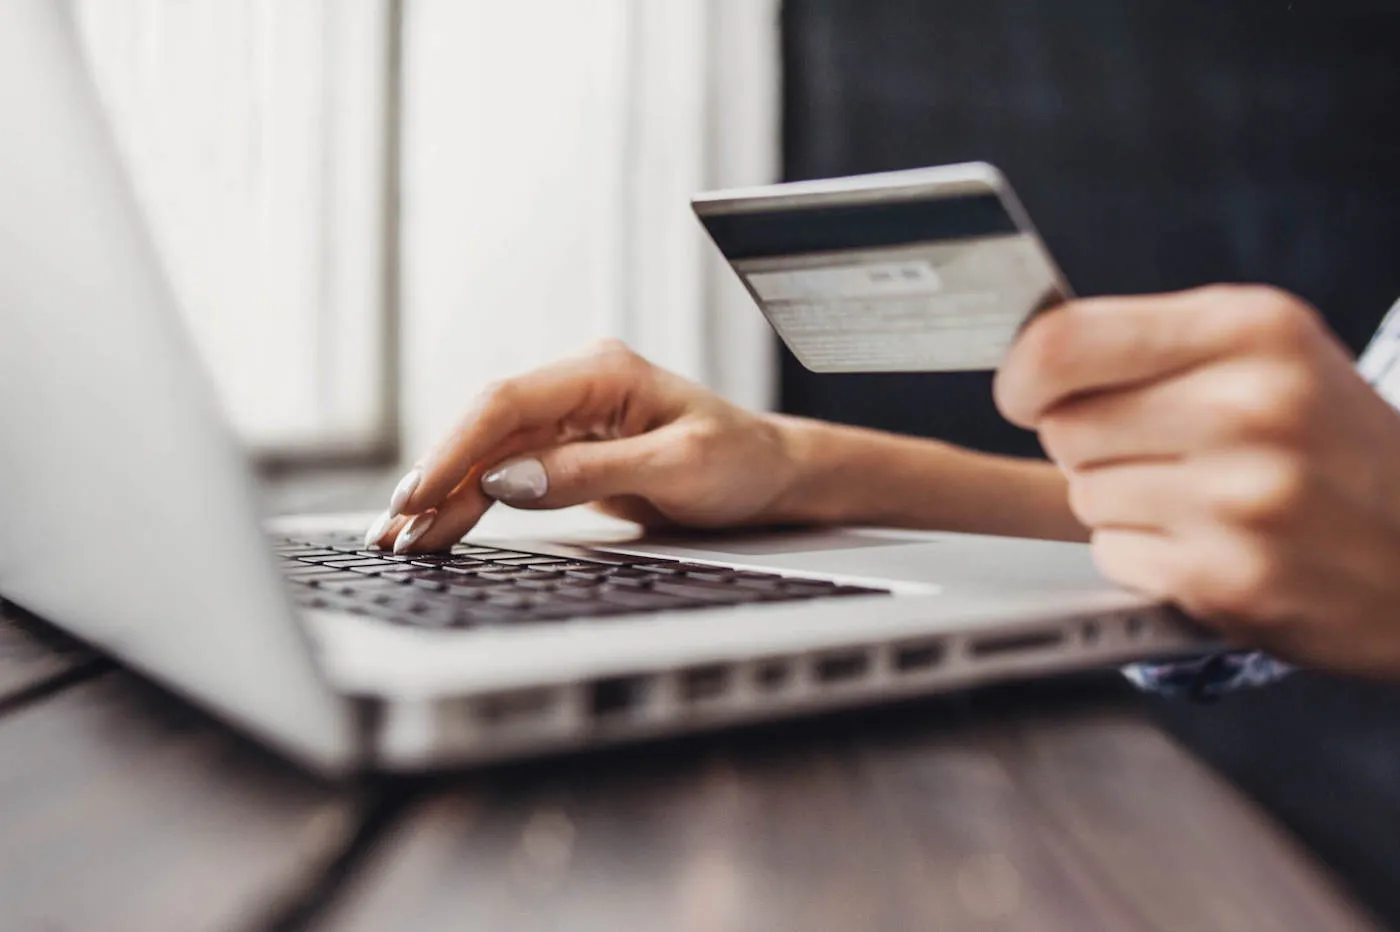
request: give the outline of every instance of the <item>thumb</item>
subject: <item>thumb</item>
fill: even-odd
[[[487,470],[481,480],[482,491],[491,498],[517,508],[561,508],[623,495],[643,495],[656,486],[662,458],[654,455],[659,443],[654,432],[624,439],[571,443],[506,460]]]

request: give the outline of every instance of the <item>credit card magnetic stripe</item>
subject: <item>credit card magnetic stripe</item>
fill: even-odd
[[[755,209],[701,215],[702,221],[722,253],[732,261],[819,252],[864,249],[1019,233],[1015,222],[995,193],[968,196],[878,201],[874,203]]]

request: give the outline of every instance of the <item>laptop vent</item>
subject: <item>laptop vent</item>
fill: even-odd
[[[688,703],[701,703],[722,697],[729,687],[730,669],[721,663],[689,668],[681,671],[678,680],[678,692],[682,701]]]
[[[825,654],[816,658],[813,667],[814,676],[817,682],[826,684],[845,683],[861,679],[869,672],[871,665],[868,653],[862,650]]]
[[[652,689],[654,677],[643,675],[629,675],[597,679],[589,685],[587,700],[587,711],[592,718],[600,721],[613,720],[633,715],[643,709]]]
[[[764,693],[775,693],[780,691],[788,685],[792,679],[790,662],[784,659],[772,658],[758,663],[753,672],[753,682],[756,689]]]
[[[1035,653],[1059,647],[1066,640],[1063,630],[1055,628],[1028,631],[976,638],[970,642],[969,651],[973,657],[984,659],[1015,654]]]
[[[546,688],[509,691],[485,695],[475,701],[475,711],[477,719],[481,725],[496,728],[511,727],[542,719],[552,713],[558,700],[558,690]]]
[[[896,674],[907,675],[929,670],[937,667],[944,657],[945,649],[941,641],[927,641],[895,645],[891,650],[891,666]]]

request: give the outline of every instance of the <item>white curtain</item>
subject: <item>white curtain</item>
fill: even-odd
[[[179,300],[231,417],[251,445],[274,453],[364,451],[392,440],[396,414],[403,453],[411,457],[449,424],[482,384],[546,362],[603,335],[622,337],[651,358],[751,407],[771,405],[774,363],[766,326],[692,217],[687,199],[698,190],[769,181],[778,170],[778,0],[76,0],[75,9],[97,81]],[[401,16],[399,113],[393,107],[394,15]],[[398,244],[397,293],[391,291],[392,244]]]
[[[251,446],[265,452],[363,452],[393,439],[384,347],[389,131],[390,0],[76,0],[74,11],[93,76],[181,308],[232,421]]]
[[[411,457],[450,423],[482,384],[544,363],[603,335],[620,337],[654,360],[751,407],[766,408],[773,400],[773,353],[762,317],[716,255],[691,214],[688,199],[697,190],[770,181],[778,170],[778,3],[758,0],[408,0],[406,14],[401,229],[404,448]]]

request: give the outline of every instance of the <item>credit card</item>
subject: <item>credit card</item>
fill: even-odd
[[[1002,362],[1023,325],[1037,313],[1067,300],[1070,289],[1000,172],[984,162],[906,171],[701,194],[692,200],[697,216],[782,340],[804,366],[815,372],[965,371],[994,369]]]

